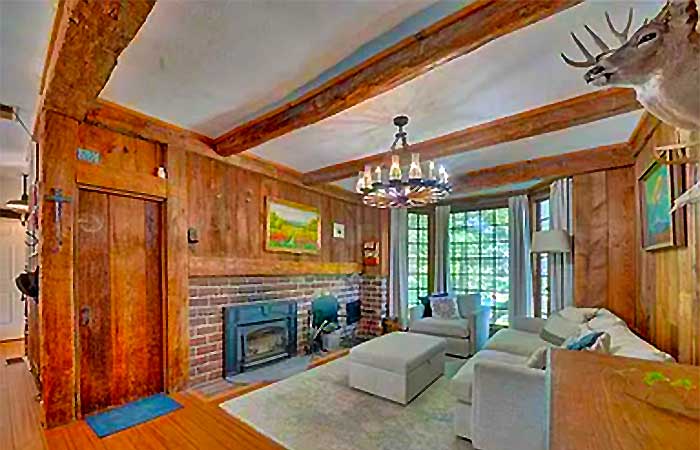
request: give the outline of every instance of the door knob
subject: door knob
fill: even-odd
[[[83,306],[80,310],[80,324],[81,326],[85,326],[89,325],[90,321],[90,315],[91,311],[90,307],[86,306]]]

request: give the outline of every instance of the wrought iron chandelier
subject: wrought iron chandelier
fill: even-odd
[[[380,208],[410,208],[423,206],[437,202],[447,197],[451,189],[448,179],[448,174],[444,167],[440,166],[436,174],[434,161],[428,161],[427,176],[424,177],[418,153],[411,153],[411,162],[406,175],[402,172],[399,150],[407,150],[409,146],[404,128],[409,120],[407,116],[398,116],[393,119],[394,124],[398,129],[391,147],[391,166],[385,179],[382,164],[373,169],[366,165],[364,172],[359,172],[355,190],[363,196],[363,203],[369,206]],[[400,142],[402,148],[397,148]]]

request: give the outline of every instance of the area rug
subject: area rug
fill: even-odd
[[[452,410],[455,405],[455,398],[448,390],[448,379],[442,376],[406,407],[350,388],[347,379],[347,357],[337,360],[237,398],[225,402],[220,405],[226,412],[247,423],[260,432],[290,450],[472,450],[469,442],[455,437],[452,424]],[[451,361],[450,373],[464,361]]]
[[[270,365],[261,367],[254,370],[240,373],[226,378],[227,381],[236,384],[249,384],[257,382],[278,381],[292,376],[305,371],[311,362],[312,358],[308,355],[303,355],[290,358],[284,360]]]
[[[164,394],[156,394],[115,408],[105,412],[89,416],[85,419],[87,423],[97,436],[101,438],[132,427],[139,424],[152,420],[176,410],[182,408],[182,405]]]

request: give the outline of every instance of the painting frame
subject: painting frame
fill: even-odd
[[[670,209],[674,201],[683,190],[684,181],[685,165],[674,165],[662,164],[657,161],[652,161],[638,178],[638,199],[639,203],[641,243],[644,251],[654,251],[685,246],[686,236],[685,207],[671,214]],[[666,188],[666,195],[663,199],[663,207],[668,219],[667,227],[662,238],[651,236],[649,228],[650,215],[655,214],[649,206],[647,184],[656,174],[656,171],[661,171],[659,177],[664,175],[665,179],[659,179],[658,183],[663,183],[662,187]],[[657,213],[657,219],[662,216]],[[657,204],[656,208],[661,207]]]
[[[321,251],[321,245],[322,241],[321,236],[322,230],[320,208],[275,197],[269,196],[265,198],[265,212],[266,216],[265,227],[265,238],[264,247],[265,251],[279,253],[288,253],[300,255],[319,255]],[[273,220],[273,212],[278,215],[286,210],[292,212],[295,210],[301,215],[306,215],[310,214],[315,217],[316,221],[315,232],[315,238],[310,241],[315,245],[312,249],[308,247],[308,241],[305,247],[284,246],[276,243],[278,240],[273,239],[274,225],[272,224]]]

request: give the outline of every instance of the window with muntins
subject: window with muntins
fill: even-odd
[[[491,320],[493,324],[508,325],[509,277],[509,208],[493,208],[473,211],[455,212],[450,215],[449,233],[451,286],[455,294],[481,293],[484,303],[492,308]]]
[[[534,267],[535,285],[534,294],[537,299],[540,309],[539,313],[541,318],[547,318],[549,313],[550,297],[549,256],[547,253],[535,254],[534,263]],[[550,230],[551,226],[550,203],[549,199],[546,198],[535,202],[535,231],[545,231]]]
[[[429,255],[428,245],[429,239],[428,235],[429,231],[429,216],[424,213],[420,213],[408,212],[408,298],[409,306],[413,306],[419,304],[418,297],[428,295],[428,281],[429,265],[428,261]]]

